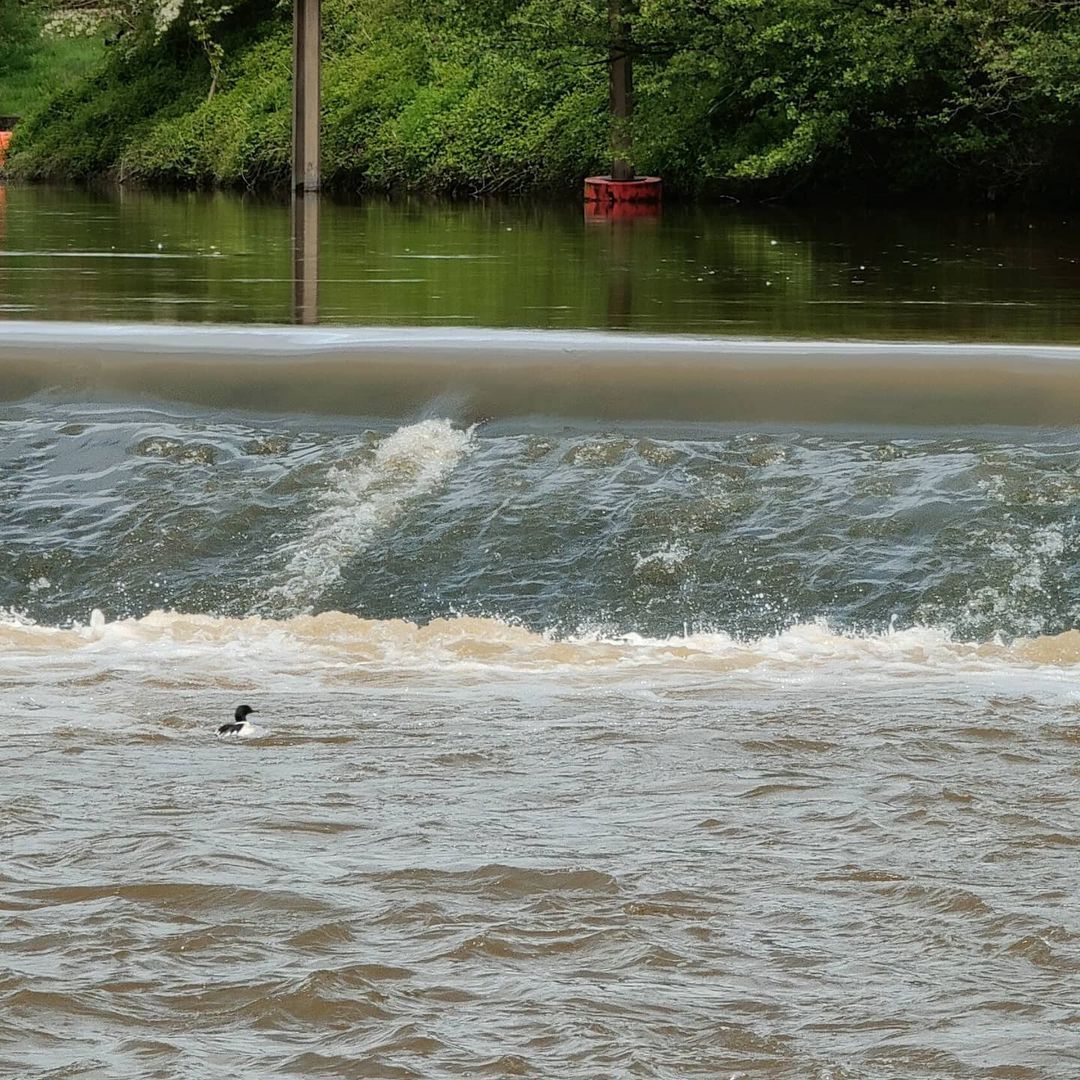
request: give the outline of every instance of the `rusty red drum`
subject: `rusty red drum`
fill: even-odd
[[[659,177],[636,177],[632,180],[622,181],[615,180],[609,176],[594,176],[586,178],[584,185],[585,202],[590,205],[613,207],[619,205],[657,205],[661,202],[662,182]]]

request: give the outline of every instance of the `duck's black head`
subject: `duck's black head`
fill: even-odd
[[[256,710],[245,704],[237,707],[235,711],[235,721],[239,723],[244,722],[247,716],[255,712]]]

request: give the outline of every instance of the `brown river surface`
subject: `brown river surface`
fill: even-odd
[[[7,660],[3,754],[3,1065],[7,1076],[406,1076],[1071,1077],[1080,1063],[1075,787],[1080,716],[1065,677],[1004,659],[961,661],[914,641],[844,643],[814,632],[770,644],[767,658],[692,646],[548,646],[484,625],[444,628],[445,641],[358,627],[340,649],[288,649],[268,663],[261,632],[195,647],[189,635],[115,627],[42,667],[41,641],[20,641]],[[228,704],[252,698],[268,735],[222,747],[209,735]],[[386,660],[356,660],[368,635],[394,639]]]
[[[617,241],[568,213],[508,207],[324,207],[320,327],[269,326],[294,319],[287,208],[238,199],[11,191],[0,222],[0,536],[0,1077],[112,1080],[290,1077],[504,1077],[786,1080],[1075,1080],[1080,1072],[1080,364],[1076,273],[1067,230],[1030,222],[844,223],[681,209]],[[218,741],[214,731],[243,702],[256,710],[248,737]]]

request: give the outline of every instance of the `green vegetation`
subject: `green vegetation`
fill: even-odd
[[[1060,198],[1072,195],[1080,140],[1080,5],[1056,0],[648,0],[624,1],[636,52],[635,160],[640,171],[662,173],[669,190],[695,195],[788,196],[792,194]],[[401,188],[460,193],[570,189],[609,161],[606,104],[607,0],[324,0],[324,168],[329,186],[341,189]],[[288,2],[184,0],[179,17],[164,30],[155,28],[151,0],[128,0],[125,35],[93,72],[56,94],[16,132],[11,171],[29,178],[119,175],[129,180],[188,185],[279,186],[288,178],[291,22]]]
[[[46,9],[41,6],[7,0],[0,1],[0,116],[21,116],[39,109],[58,89],[78,82],[101,62],[104,51],[101,37],[78,32],[65,34],[45,32]]]

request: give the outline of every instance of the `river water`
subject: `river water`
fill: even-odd
[[[724,207],[667,207],[659,221],[584,221],[580,207],[520,203],[448,204],[371,199],[357,206],[323,200],[317,222],[301,214],[296,232],[319,237],[317,315],[322,324],[356,324],[621,329],[756,336],[1074,343],[1080,338],[1080,216],[988,216],[984,213],[921,217],[882,211],[797,213]],[[45,188],[0,188],[0,317],[133,320],[163,322],[292,322],[296,314],[291,214],[280,203],[222,194],[86,193]]]
[[[324,206],[318,318],[340,329],[197,329],[168,322],[292,322],[288,210],[232,197],[109,196],[8,190],[0,259],[0,935],[0,1075],[15,1077],[581,1077],[1066,1080],[1080,1074],[1080,935],[1077,782],[1080,777],[1080,352],[1071,349],[1078,292],[1067,232],[1030,222],[863,223],[678,210],[625,232],[563,212],[509,207]],[[219,743],[213,731],[243,701],[255,707],[256,737]],[[735,286],[777,257],[799,284]],[[730,333],[819,338],[808,346],[715,338]],[[903,237],[919,268],[880,255]],[[876,337],[914,342],[890,351],[851,342]],[[347,325],[429,326],[375,334]],[[879,265],[861,286],[849,280],[857,265]],[[943,303],[909,302],[935,285]]]

